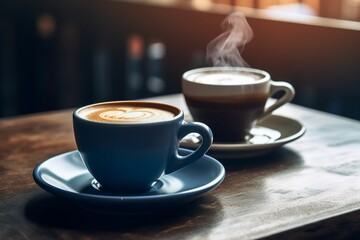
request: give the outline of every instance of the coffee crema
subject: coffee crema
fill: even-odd
[[[154,107],[150,104],[140,103],[139,104],[133,103],[112,103],[108,104],[103,104],[90,106],[79,111],[78,115],[83,118],[91,121],[111,123],[127,124],[144,123],[156,122],[169,120],[175,117],[178,113],[173,109],[169,108],[165,105],[158,105],[164,108],[160,108]]]
[[[252,84],[259,80],[263,79],[266,76],[256,73],[249,72],[229,71],[209,71],[207,72],[203,72],[193,73],[188,76],[187,77],[188,80],[193,82],[205,84],[216,85],[235,85]]]

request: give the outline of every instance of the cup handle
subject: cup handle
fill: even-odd
[[[265,109],[265,110],[262,114],[258,119],[261,119],[265,117],[281,106],[288,102],[289,102],[293,99],[295,95],[295,91],[292,85],[286,82],[282,82],[272,81],[269,83],[271,84],[269,97],[273,96],[276,92],[283,91],[285,92],[283,96],[281,98],[277,99],[275,103]]]
[[[210,147],[213,141],[213,135],[211,129],[206,125],[202,123],[196,122],[189,122],[183,121],[178,132],[178,142],[187,135],[191,133],[199,133],[202,138],[202,142],[200,146],[192,153],[185,156],[181,156],[177,151],[173,159],[169,161],[166,168],[165,173],[166,174],[173,172],[199,159],[204,156],[207,151]]]

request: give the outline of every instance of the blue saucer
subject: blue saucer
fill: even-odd
[[[155,183],[153,187],[146,192],[134,194],[121,194],[105,191],[98,186],[82,161],[77,151],[72,151],[52,157],[46,160],[40,164],[34,169],[33,176],[36,183],[45,190],[55,195],[74,202],[80,206],[94,211],[113,214],[143,214],[161,211],[184,204],[196,198],[218,186],[223,181],[225,174],[224,166],[215,159],[206,155],[197,161],[175,172],[165,175]],[[179,148],[179,154],[186,155],[193,151]]]

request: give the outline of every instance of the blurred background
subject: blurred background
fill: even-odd
[[[275,80],[287,81],[295,86],[297,94],[293,102],[305,106],[360,120],[360,26],[360,0],[190,0],[63,0],[59,1],[37,0],[0,0],[0,117],[5,117],[75,107],[100,101],[134,99],[181,92],[181,74],[187,70],[208,65],[205,59],[207,43],[222,33],[221,22],[233,11],[243,11],[254,32],[254,39],[247,44],[242,54],[250,66],[268,71]]]

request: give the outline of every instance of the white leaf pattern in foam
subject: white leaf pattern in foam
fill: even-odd
[[[146,111],[128,111],[128,112],[120,110],[110,110],[112,111],[101,112],[99,116],[104,119],[109,120],[116,120],[133,119],[146,118],[151,117],[154,115],[150,112]]]

